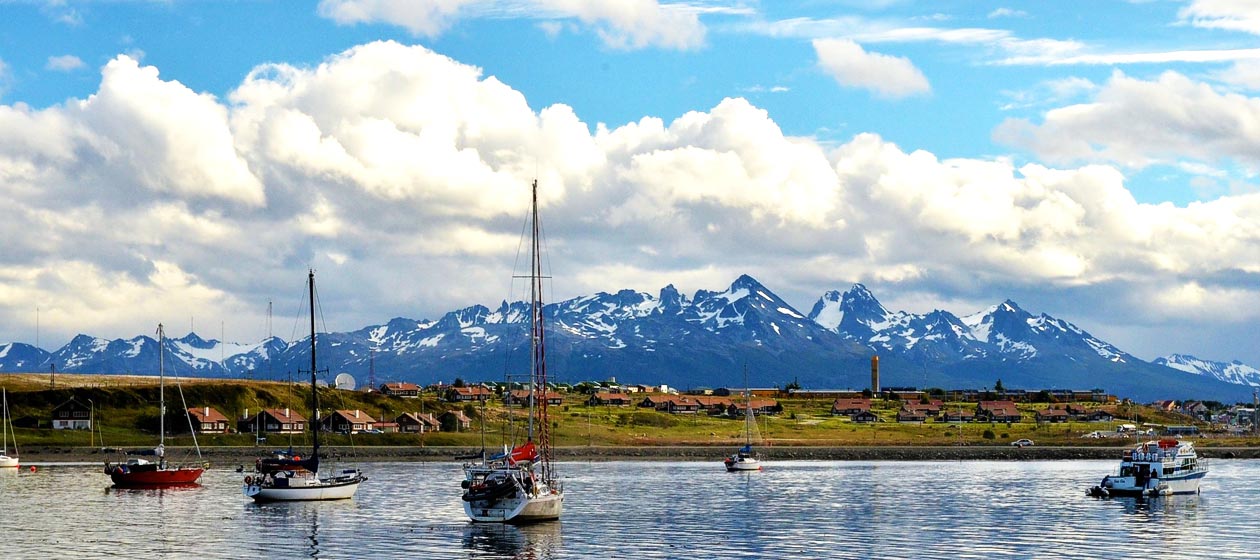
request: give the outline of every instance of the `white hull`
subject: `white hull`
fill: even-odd
[[[1148,496],[1186,494],[1199,494],[1200,481],[1207,473],[1202,471],[1186,477],[1155,480],[1148,480],[1146,484],[1139,486],[1134,477],[1109,477],[1103,487],[1108,490],[1109,494],[1119,496]]]
[[[726,466],[727,470],[731,472],[746,471],[757,471],[762,470],[762,466],[759,461],[753,459],[753,460],[731,463],[727,463]]]
[[[480,502],[464,502],[464,509],[469,518],[474,522],[527,523],[560,519],[563,506],[563,493],[547,493],[532,498],[519,490],[514,496],[502,499],[490,506]]]
[[[0,455],[0,468],[17,468],[19,465],[19,457],[10,457],[6,455]]]
[[[319,501],[349,499],[354,497],[360,483],[367,478],[359,476],[346,480],[321,480],[299,476],[287,479],[288,485],[267,484],[261,485],[257,483],[247,484],[243,487],[244,495],[258,502],[293,501]]]
[[[1100,497],[1115,496],[1160,496],[1180,494],[1198,494],[1201,479],[1208,473],[1207,461],[1198,457],[1192,443],[1168,439],[1141,443],[1125,453],[1118,473],[1105,476],[1101,483],[1088,491],[1089,495]]]

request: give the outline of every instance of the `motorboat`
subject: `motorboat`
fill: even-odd
[[[1087,491],[1088,495],[1099,497],[1122,496],[1158,496],[1180,494],[1197,494],[1200,490],[1200,482],[1208,471],[1208,461],[1197,456],[1192,442],[1167,438],[1140,443],[1124,451],[1118,472],[1104,477],[1100,483]]]

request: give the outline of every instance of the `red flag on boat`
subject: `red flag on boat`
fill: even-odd
[[[538,457],[536,445],[531,441],[523,445],[517,447],[512,450],[508,460],[511,465],[522,461],[536,461]]]

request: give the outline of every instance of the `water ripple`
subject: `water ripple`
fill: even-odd
[[[460,467],[450,463],[380,463],[363,465],[371,477],[351,502],[254,504],[240,496],[239,475],[227,469],[211,469],[200,487],[160,490],[114,490],[97,465],[54,465],[33,472],[0,472],[0,528],[5,552],[12,557],[110,557],[118,555],[213,558],[387,558],[554,559],[611,557],[656,559],[719,555],[724,558],[1052,558],[1147,557],[1172,551],[1183,557],[1251,558],[1260,542],[1247,520],[1260,491],[1253,481],[1260,472],[1260,461],[1217,460],[1200,495],[1147,501],[1087,499],[1082,492],[1114,466],[1106,461],[990,462],[772,462],[763,473],[727,473],[715,462],[579,462],[559,464],[567,494],[563,521],[519,527],[471,524],[465,520],[459,496]]]

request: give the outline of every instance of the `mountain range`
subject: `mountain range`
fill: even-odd
[[[1140,401],[1190,398],[1234,402],[1250,400],[1252,387],[1260,385],[1260,371],[1237,362],[1226,364],[1176,354],[1147,363],[1063,320],[1025,311],[1010,299],[977,313],[960,317],[942,309],[923,314],[887,310],[862,284],[823,294],[808,314],[802,314],[753,278],[744,274],[723,291],[700,290],[689,298],[670,285],[653,294],[629,290],[589,295],[546,305],[549,378],[563,382],[617,378],[638,383],[665,384],[683,389],[742,385],[745,366],[753,386],[782,386],[794,382],[807,389],[863,389],[870,385],[870,357],[879,355],[881,386],[984,388],[1001,381],[1005,388],[1042,389],[1096,389]],[[395,319],[355,331],[319,335],[317,350],[331,375],[348,372],[362,382],[408,381],[423,384],[456,380],[502,380],[528,371],[527,303],[504,301],[495,309],[480,305],[449,312],[436,320]],[[177,375],[285,380],[309,363],[309,339],[287,342],[273,337],[254,344],[226,343],[190,335],[166,339],[166,372]],[[0,345],[0,372],[57,372],[157,374],[157,341],[149,336],[110,340],[80,335],[52,353],[21,342]]]

